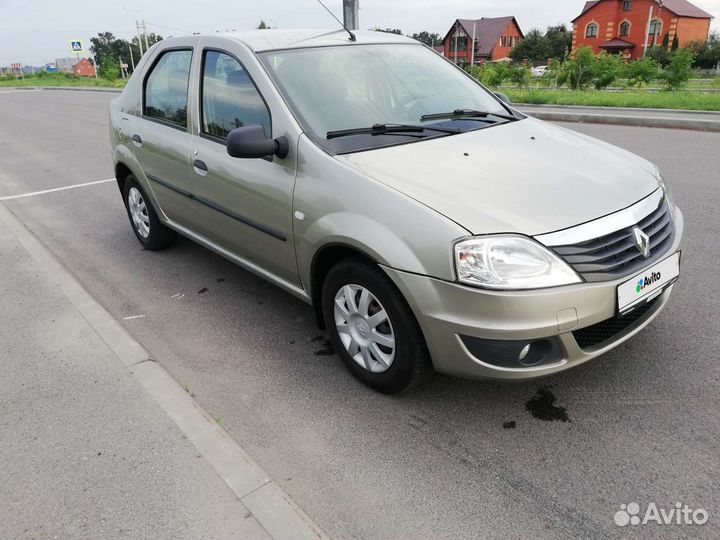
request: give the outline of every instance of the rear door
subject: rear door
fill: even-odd
[[[142,113],[140,117],[133,118],[128,130],[136,157],[164,214],[174,222],[185,225],[191,224],[188,216],[192,209],[192,203],[188,196],[191,190],[192,176],[190,161],[190,149],[192,137],[189,131],[190,120],[188,103],[193,94],[190,84],[194,55],[193,45],[177,46],[156,52],[149,69],[144,75],[143,86]]]
[[[197,101],[198,113],[197,133],[192,141],[193,183],[197,200],[198,232],[215,242],[288,282],[299,285],[292,230],[292,198],[296,173],[296,154],[298,131],[292,128],[284,112],[272,110],[272,104],[279,99],[253,55],[239,43],[219,38],[203,38],[201,42],[201,66],[197,83],[200,90]],[[268,137],[287,136],[291,150],[287,158],[247,159],[232,158],[228,155],[226,145],[227,134],[233,129],[250,125],[262,125]]]

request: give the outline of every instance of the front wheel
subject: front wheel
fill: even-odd
[[[322,303],[324,319],[334,347],[346,366],[356,378],[374,389],[387,394],[399,393],[413,384],[428,370],[430,364],[428,351],[420,328],[409,306],[392,282],[379,267],[361,258],[350,258],[342,261],[330,270],[323,285]]]

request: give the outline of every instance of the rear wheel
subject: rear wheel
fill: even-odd
[[[176,232],[162,224],[159,220],[151,202],[133,175],[127,175],[124,187],[124,199],[129,219],[137,238],[147,250],[160,250],[171,246],[175,241],[177,236]]]
[[[409,306],[392,282],[379,267],[362,258],[353,257],[340,262],[330,270],[324,282],[322,298],[325,323],[336,351],[353,375],[367,385],[383,393],[392,394],[405,390],[429,370],[429,356],[421,330]]]

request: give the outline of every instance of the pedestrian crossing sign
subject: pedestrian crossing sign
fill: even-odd
[[[80,40],[71,40],[70,43],[70,48],[73,53],[79,53],[83,51],[82,41]]]

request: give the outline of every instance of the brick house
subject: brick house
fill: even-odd
[[[95,77],[95,67],[88,59],[84,58],[74,64],[72,68],[72,73],[77,76],[84,77]]]
[[[597,55],[603,50],[611,53],[622,54],[631,59],[643,58],[646,47],[661,46],[666,38],[669,48],[677,36],[680,48],[693,41],[704,41],[708,38],[712,16],[686,0],[595,0],[586,2],[582,12],[573,22],[573,51],[582,46],[591,46]]]
[[[443,53],[445,57],[459,64],[479,64],[486,61],[497,61],[508,57],[512,50],[524,36],[514,16],[497,18],[483,18],[475,20],[457,19],[443,40]],[[471,44],[475,36],[474,49]]]

